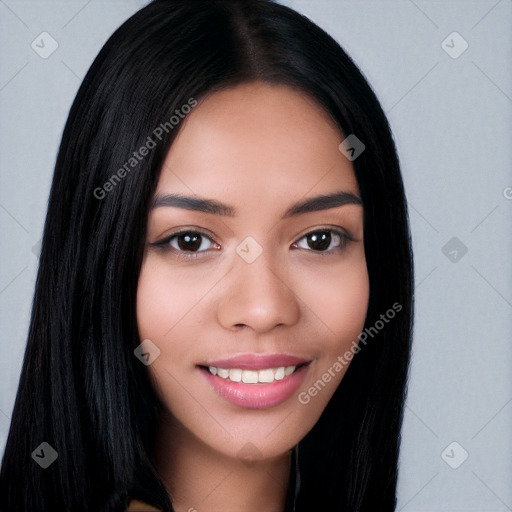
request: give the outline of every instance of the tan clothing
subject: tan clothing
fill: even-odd
[[[150,505],[142,501],[135,499],[131,499],[125,512],[161,512],[162,509]]]

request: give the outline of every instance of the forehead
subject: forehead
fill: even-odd
[[[176,191],[206,196],[229,198],[234,204],[257,197],[260,201],[281,202],[285,199],[301,197],[311,192],[326,193],[342,189],[358,194],[358,188],[352,166],[338,148],[344,136],[331,118],[317,102],[304,93],[287,86],[253,82],[216,92],[201,100],[183,122],[166,158],[156,192]]]

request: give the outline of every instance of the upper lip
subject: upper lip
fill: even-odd
[[[268,368],[272,368],[292,366],[298,366],[310,362],[310,360],[295,356],[286,354],[245,354],[212,361],[199,366],[211,366],[229,369],[256,370]]]

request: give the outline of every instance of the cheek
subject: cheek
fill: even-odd
[[[137,294],[137,321],[139,329],[140,340],[147,338],[161,342],[172,339],[174,333],[178,330],[183,321],[187,322],[187,317],[207,293],[211,286],[210,280],[200,272],[193,273],[172,271],[164,262],[159,261],[158,257],[149,254],[142,267],[138,283]]]
[[[185,397],[179,384],[182,379],[181,373],[189,366],[189,344],[181,342],[188,319],[194,306],[198,301],[198,291],[193,279],[188,281],[188,285],[181,280],[179,272],[170,273],[168,266],[153,255],[147,255],[142,267],[138,282],[136,311],[139,337],[140,341],[148,339],[161,350],[159,355],[147,368],[152,378],[155,389],[163,402],[179,407]]]
[[[369,298],[369,279],[364,256],[341,268],[334,267],[327,272],[324,270],[309,274],[304,281],[301,294],[306,298],[305,301],[312,314],[312,321],[317,324],[322,334],[327,334],[318,340],[322,347],[322,351],[331,355],[340,353],[355,340],[363,329],[367,311]]]
[[[176,310],[177,302],[171,293],[165,293],[166,287],[166,282],[162,274],[162,270],[150,260],[144,262],[139,279],[137,291],[137,320],[139,331],[139,336],[141,340],[149,338],[154,341],[164,336],[166,332],[172,327]]]
[[[359,344],[358,336],[364,328],[369,298],[369,280],[365,259],[361,257],[350,265],[327,272],[323,271],[309,277],[307,281],[311,285],[302,291],[308,298],[307,303],[311,313],[311,323],[316,333],[314,337],[318,355],[310,375],[298,396],[298,400],[309,420],[316,422],[322,413],[346,373]]]
[[[140,341],[149,339],[160,351],[158,357],[147,367],[154,380],[154,384],[157,390],[165,383],[166,395],[172,394],[172,401],[177,400],[175,385],[175,380],[171,378],[184,368],[177,367],[177,360],[186,368],[187,364],[187,343],[180,343],[180,338],[183,334],[182,330],[186,324],[194,303],[194,296],[197,303],[197,292],[192,285],[184,287],[179,281],[179,273],[175,273],[171,277],[165,264],[150,255],[143,263],[138,283],[136,311],[139,337]]]

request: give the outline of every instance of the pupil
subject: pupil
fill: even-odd
[[[321,231],[323,232],[316,233],[309,235],[309,244],[312,249],[320,251],[328,249],[331,242],[331,235],[329,231]]]
[[[197,250],[201,244],[199,235],[184,234],[178,236],[178,244],[181,250]]]

